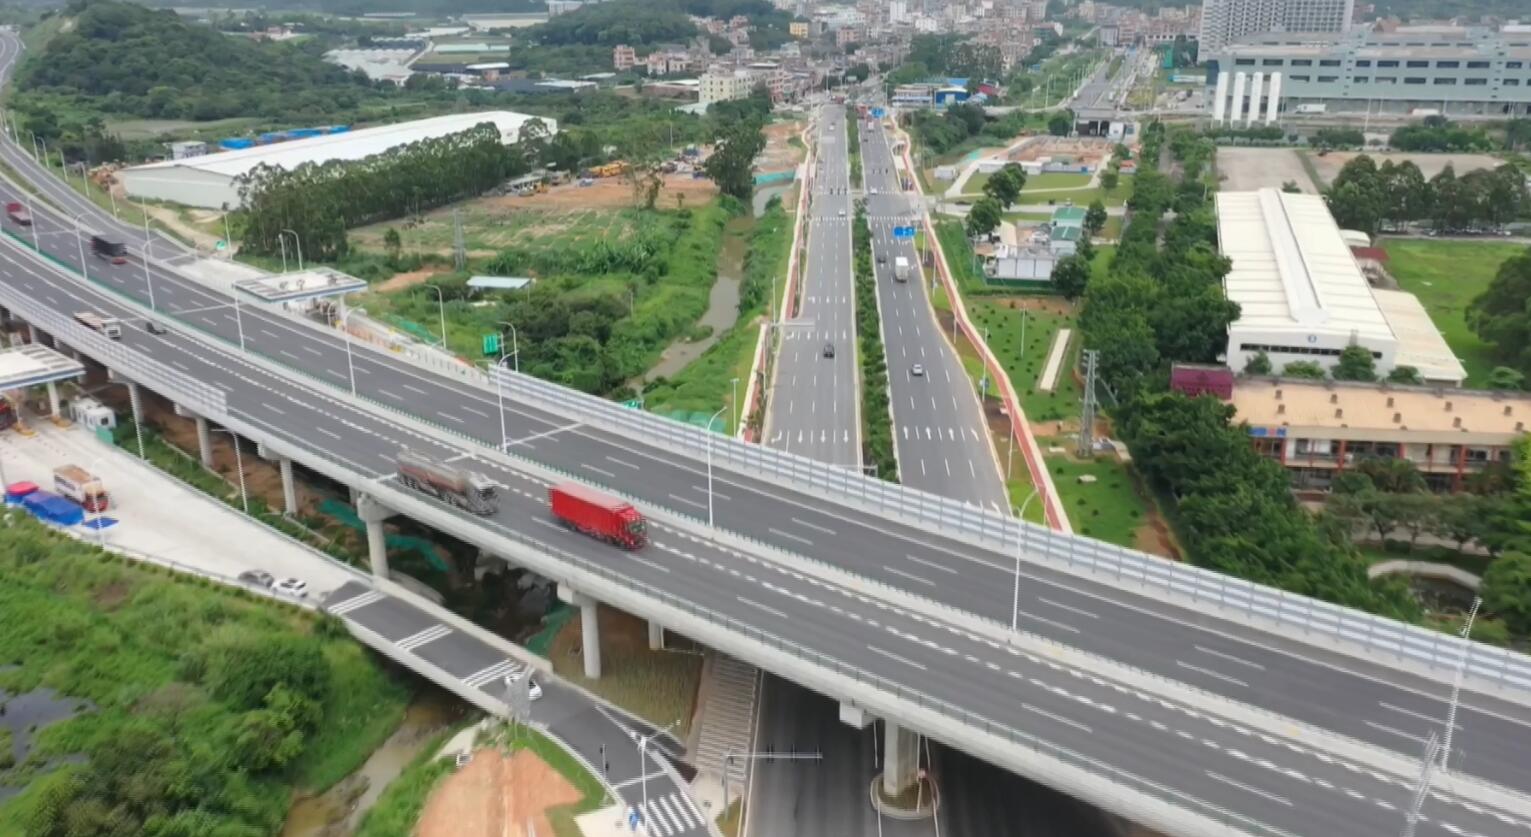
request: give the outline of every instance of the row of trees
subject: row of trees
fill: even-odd
[[[347,253],[346,230],[351,227],[419,212],[479,194],[528,169],[527,157],[535,155],[547,132],[538,119],[522,127],[521,143],[507,149],[494,123],[484,123],[467,130],[402,146],[358,161],[332,161],[321,164],[307,163],[290,170],[265,164],[241,177],[238,186],[244,208],[244,234],[241,245],[256,254],[274,255],[281,251],[283,230],[291,229],[299,235],[306,257],[331,262]]]
[[[1390,146],[1400,151],[1435,152],[1492,151],[1496,143],[1481,129],[1462,127],[1450,122],[1443,116],[1428,116],[1419,123],[1402,126],[1392,133],[1389,140]]]
[[[1517,388],[1526,375],[1531,373],[1531,305],[1531,248],[1503,262],[1488,287],[1469,304],[1466,313],[1467,322],[1476,334],[1491,346],[1496,356],[1510,368],[1495,370],[1495,377],[1515,383]]]
[[[1379,230],[1412,222],[1428,221],[1435,229],[1444,231],[1502,225],[1521,217],[1531,206],[1524,173],[1509,164],[1495,169],[1477,169],[1459,177],[1450,164],[1429,181],[1412,161],[1397,163],[1386,159],[1379,167],[1369,155],[1360,155],[1347,162],[1325,195],[1335,220],[1343,227],[1375,234]]]
[[[862,434],[863,462],[875,466],[878,478],[897,483],[899,477],[893,436],[886,354],[882,341],[875,275],[872,260],[870,228],[866,218],[864,199],[856,203],[853,231],[855,308],[858,361],[860,365],[862,388]]]

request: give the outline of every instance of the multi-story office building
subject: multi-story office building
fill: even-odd
[[[1448,27],[1419,27],[1383,33],[1361,30],[1341,34],[1271,33],[1249,37],[1202,54],[1217,87],[1210,99],[1215,124],[1260,115],[1262,92],[1266,99],[1263,112],[1273,121],[1280,113],[1365,112],[1384,114],[1439,113],[1449,116],[1522,116],[1531,114],[1531,33]]]
[[[1343,32],[1349,29],[1354,9],[1354,0],[1204,0],[1199,41],[1202,54],[1222,49],[1227,44],[1249,35],[1278,31],[1295,32]]]

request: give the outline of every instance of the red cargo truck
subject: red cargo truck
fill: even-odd
[[[32,222],[31,216],[21,202],[8,202],[6,205],[6,211],[7,215],[12,222],[20,226],[31,226]]]
[[[549,486],[549,500],[552,513],[561,523],[585,534],[631,550],[640,548],[647,543],[646,525],[643,517],[630,503],[579,484],[565,483]]]

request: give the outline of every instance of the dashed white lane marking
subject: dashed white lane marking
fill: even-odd
[[[765,612],[784,620],[788,620],[791,618],[785,612],[742,596],[736,596],[737,600],[741,603]]]
[[[1411,740],[1422,744],[1426,742],[1426,738],[1421,736],[1403,731],[1392,727],[1368,720],[1364,723],[1373,729]]]
[[[267,402],[262,402],[262,406],[266,407],[269,410],[279,415],[286,415],[285,411]]]
[[[460,403],[458,407],[463,410],[474,414],[484,418],[490,418],[491,414]]]
[[[421,395],[427,395],[426,391],[417,387],[407,383],[402,383],[403,388],[404,388]]]
[[[833,530],[823,526],[808,522],[796,517],[791,517],[790,521],[807,528],[816,530],[828,535],[834,536],[837,533]]]
[[[951,574],[959,574],[956,569],[938,564],[928,560],[911,555],[904,556],[910,561],[944,572]]]
[[[1177,660],[1176,664],[1182,668],[1202,674],[1241,687],[1248,688],[1248,684],[1244,681],[1220,673],[1212,670],[1190,664],[1183,661]]]
[[[1439,725],[1442,719],[1438,717],[1434,717],[1398,706],[1384,701],[1379,701],[1379,705],[1383,708],[1422,720],[1434,726]],[[1454,728],[1460,730],[1463,728],[1461,724],[1456,724]]]
[[[607,461],[615,464],[624,467],[634,470],[641,470],[639,466],[617,458],[608,455],[603,458]]]
[[[314,429],[335,439],[340,440],[342,437],[338,434],[323,427],[315,426]]]
[[[898,569],[889,565],[884,565],[884,569],[889,572],[894,574],[914,581],[932,587],[936,586],[935,582],[925,578]]]
[[[1037,596],[1036,601],[1064,610],[1085,616],[1092,619],[1096,619],[1100,618],[1098,614],[1073,606],[1065,604],[1043,597]]]
[[[1212,771],[1205,771],[1206,775],[1212,779],[1242,790],[1249,793],[1289,807],[1293,806],[1291,801],[1285,798],[1234,780]]]
[[[775,528],[769,528],[768,531],[778,536],[787,538],[798,541],[806,545],[812,546],[812,541],[806,538],[779,530]]]
[[[1262,664],[1244,659],[1239,657],[1199,645],[1195,645],[1194,648],[1202,653],[1262,671],[1266,670],[1266,667]]]
[[[463,419],[453,414],[442,411],[438,412],[441,417],[459,424],[465,424]]]
[[[1088,734],[1093,734],[1093,730],[1090,726],[1056,714],[1038,708],[1024,702],[1020,704],[1022,708],[1033,713],[1049,719],[1055,722],[1064,724],[1079,729]]]
[[[382,395],[391,399],[400,401],[404,400],[402,397],[386,389],[379,389],[378,392]]]
[[[1015,611],[1019,616],[1042,623],[1054,626],[1054,627],[1074,633],[1080,633],[1079,629],[1067,624],[1036,615],[1022,610]]]
[[[927,670],[927,666],[923,664],[886,650],[868,644],[867,648],[871,651],[880,655],[922,671]]]
[[[580,466],[585,469],[602,475],[608,478],[614,478],[616,474],[586,463],[581,463]]]

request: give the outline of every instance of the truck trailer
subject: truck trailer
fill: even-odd
[[[100,236],[92,236],[90,240],[91,250],[97,257],[108,260],[113,264],[126,264],[126,247],[123,243],[109,240]]]
[[[89,512],[99,514],[107,510],[110,504],[109,495],[100,479],[84,469],[74,465],[66,465],[54,469],[54,488],[58,494],[76,503]]]
[[[646,526],[643,516],[629,503],[578,483],[562,483],[549,486],[549,504],[553,516],[566,526],[585,534],[631,550],[639,549],[647,543]]]
[[[73,317],[77,322],[113,340],[120,339],[122,334],[121,323],[117,318],[104,316],[94,312],[76,312]]]
[[[486,516],[498,512],[497,485],[485,476],[430,459],[404,448],[396,459],[398,480],[407,487],[435,497],[474,514]]]
[[[28,210],[22,203],[13,201],[6,204],[6,212],[7,216],[11,221],[19,226],[32,226],[32,219]]]
[[[895,258],[894,267],[894,275],[897,282],[907,282],[910,272],[910,266],[909,261],[906,257],[900,256]]]

